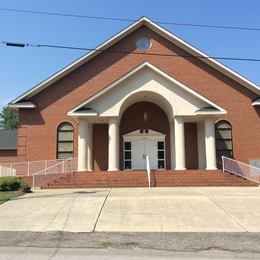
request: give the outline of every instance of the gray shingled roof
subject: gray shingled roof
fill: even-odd
[[[17,149],[17,130],[0,130],[0,150],[9,149],[9,150],[13,149]]]

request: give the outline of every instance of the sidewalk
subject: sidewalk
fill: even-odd
[[[219,188],[164,188],[110,189],[84,189],[54,190],[43,190],[17,198],[0,206],[0,231],[37,231],[41,232],[52,231],[85,232],[207,232],[260,232],[260,188],[249,187]]]

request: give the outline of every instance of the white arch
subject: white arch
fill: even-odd
[[[156,105],[162,109],[165,113],[166,114],[169,121],[173,120],[174,111],[174,107],[169,103],[167,99],[166,99],[161,95],[152,91],[141,91],[133,94],[129,96],[124,100],[119,109],[119,114],[120,121],[123,114],[127,108],[136,103],[145,101],[150,102]]]

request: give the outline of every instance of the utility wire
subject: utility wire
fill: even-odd
[[[22,13],[37,14],[44,15],[59,16],[68,17],[79,18],[88,19],[107,20],[114,21],[129,22],[133,22],[137,21],[133,19],[121,18],[109,17],[97,16],[81,15],[69,13],[49,12],[19,9],[5,8],[0,8],[0,11],[13,12]],[[235,30],[256,31],[260,31],[260,28],[254,27],[231,26],[219,25],[202,24],[186,23],[170,22],[162,21],[154,21],[157,23],[163,25],[174,25],[178,26],[197,27],[207,28],[224,29]]]
[[[198,59],[210,59],[208,58],[219,60],[224,60],[241,61],[260,62],[260,59],[256,58],[246,58],[234,57],[212,56],[200,56],[188,55],[170,54],[162,53],[140,52],[135,51],[113,50],[104,50],[93,48],[80,47],[72,46],[59,45],[43,44],[21,43],[14,42],[0,41],[0,44],[2,44],[9,47],[23,47],[21,48],[28,47],[40,48],[43,47],[48,48],[67,49],[71,50],[90,51],[104,52],[115,53],[127,54],[140,55],[154,56],[169,57],[180,57]]]

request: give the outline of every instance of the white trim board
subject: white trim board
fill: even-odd
[[[8,105],[9,107],[14,108],[36,108],[36,105],[34,103],[30,102],[20,102],[18,103],[12,103]]]
[[[103,43],[95,48],[95,49],[69,65],[60,71],[50,77],[10,102],[10,104],[18,103],[23,100],[27,100],[60,79],[77,68],[105,50],[120,40],[128,35],[135,30],[144,25],[170,41],[194,56],[203,57],[199,60],[201,60],[224,74],[229,77],[238,82],[260,96],[260,89],[257,85],[236,72],[225,66],[219,62],[211,58],[207,55],[186,42],[157,24],[152,21],[146,17],[141,17],[141,18]]]
[[[252,103],[253,106],[260,106],[260,99],[258,99],[254,101]]]

